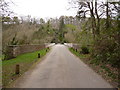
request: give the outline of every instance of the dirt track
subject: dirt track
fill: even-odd
[[[112,86],[108,83],[100,76],[96,73],[89,67],[80,60],[70,52],[66,46],[58,44],[58,45],[53,46],[51,51],[49,53],[45,58],[43,61],[36,65],[36,67],[32,70],[28,72],[24,75],[18,80],[16,82],[14,86],[16,88],[112,88]]]

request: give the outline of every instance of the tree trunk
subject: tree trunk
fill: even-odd
[[[100,33],[100,19],[98,14],[97,5],[97,0],[95,2],[95,12],[97,17],[97,21],[96,30],[96,34],[99,35]]]
[[[94,14],[94,9],[93,2],[91,2],[91,6],[90,7],[90,2],[87,2],[90,12],[91,16],[92,21],[91,19],[92,23],[92,29],[94,40],[96,37],[96,32],[95,34],[96,28],[96,20]]]
[[[108,0],[106,3],[106,29],[108,29],[110,25],[109,24],[109,9]]]

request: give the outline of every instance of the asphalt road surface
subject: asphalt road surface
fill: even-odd
[[[34,68],[34,69],[29,71],[23,75],[20,79],[18,79],[14,85],[15,88],[112,88],[112,86],[107,82],[99,75],[95,72],[89,67],[85,64],[78,58],[69,51],[67,47],[63,45],[58,44],[54,46],[53,46],[51,50],[46,56],[42,62],[38,63]]]

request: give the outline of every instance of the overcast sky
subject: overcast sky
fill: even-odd
[[[68,10],[66,9],[70,8],[69,0],[12,0],[15,4],[16,5],[12,5],[12,10],[16,13],[17,13],[18,16],[24,16],[31,15],[33,17],[44,18],[48,17],[47,18],[53,17],[52,18],[56,17],[60,17],[62,15],[71,16],[75,16],[77,11],[78,10],[72,9]]]

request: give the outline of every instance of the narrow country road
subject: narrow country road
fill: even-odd
[[[85,64],[78,58],[71,53],[66,46],[58,44],[54,46],[53,46],[51,50],[44,59],[43,61],[36,65],[34,69],[29,72],[28,72],[24,75],[19,80],[18,79],[14,85],[15,88],[112,88],[112,86],[104,80],[101,76],[96,73],[89,67]]]

